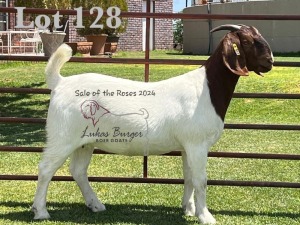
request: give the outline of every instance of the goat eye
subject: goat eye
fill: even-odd
[[[245,45],[248,46],[252,44],[251,41],[247,40],[243,40],[242,42],[244,46]]]
[[[264,42],[263,42],[260,40],[255,40],[255,45],[258,47],[264,47],[265,46]]]

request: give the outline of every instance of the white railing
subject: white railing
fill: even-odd
[[[192,0],[191,2],[191,6],[199,5],[209,3],[222,3],[237,2],[243,2],[252,1],[250,0]]]

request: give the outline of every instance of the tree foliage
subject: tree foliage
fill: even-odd
[[[174,44],[181,44],[182,46],[183,42],[183,23],[182,19],[178,19],[176,20],[175,20],[173,32]]]
[[[32,1],[24,0],[16,0],[15,2],[15,6],[20,7],[32,8],[59,9],[70,9],[72,5],[71,4],[72,0],[30,0]],[[63,26],[63,28],[66,24],[67,18],[67,16],[63,16],[65,17],[62,17],[60,22]],[[52,32],[54,28],[54,26],[53,19],[48,29]],[[30,18],[30,20],[34,20],[37,15],[27,14],[24,15],[31,17]]]
[[[81,28],[77,29],[77,33],[82,36],[87,35],[105,34],[112,35],[116,35],[120,33],[122,33],[126,31],[127,23],[127,19],[121,18],[121,24],[122,25],[117,28],[111,28],[106,25],[106,17],[104,16],[99,20],[97,24],[103,24],[103,29],[97,28],[91,28],[91,24],[95,21],[95,16],[90,15],[92,16],[87,16],[83,17],[83,26],[86,28]],[[103,9],[103,11],[105,11],[110,7],[115,6],[119,8],[120,8],[121,12],[124,11],[128,11],[127,3],[126,0],[72,0],[72,3],[73,7],[83,7],[83,9],[85,9],[89,10],[93,7],[99,7]]]
[[[16,0],[15,2],[15,6],[19,7],[36,8],[56,9],[70,9],[72,5],[72,0],[33,0],[29,1],[27,0]]]
[[[14,4],[17,7],[35,8],[45,8],[45,6],[46,6],[44,1],[42,0],[33,0],[29,1],[27,0],[16,0]]]

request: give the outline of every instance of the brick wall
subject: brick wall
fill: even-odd
[[[75,15],[71,16],[73,15],[69,16],[69,42],[75,42],[86,41],[86,38],[78,35],[75,28],[74,22],[76,18],[76,16]]]
[[[143,32],[142,23],[142,19],[134,18],[129,18],[126,32],[120,36],[119,44],[118,48],[122,50],[137,50],[141,51],[142,49]],[[172,19],[155,19],[154,22],[154,33],[153,31],[154,37],[153,36],[154,43],[154,49],[171,49],[173,44],[173,34]],[[166,12],[173,13],[173,0],[156,0],[154,3],[154,12]],[[127,0],[128,4],[128,10],[131,12],[141,12],[143,5],[143,0]]]
[[[9,19],[8,23],[9,21],[9,27],[8,25],[9,29],[13,29],[15,25],[15,14],[13,13],[9,13]],[[9,1],[9,3],[8,7],[14,7],[14,0],[10,0],[12,1]]]
[[[155,28],[154,37],[155,49],[172,49],[173,43],[173,26],[172,19],[155,19],[154,24],[154,30]],[[165,0],[155,1],[155,12],[159,13],[162,12],[167,12],[171,13],[173,10],[173,1]]]
[[[143,33],[142,28],[142,19],[140,18],[128,18],[128,22],[126,32],[120,35],[120,37],[118,45],[118,49],[123,50],[133,50],[131,51],[138,50],[142,50],[142,37]],[[127,0],[128,4],[128,11],[131,12],[141,12],[142,10],[143,4],[142,0]]]

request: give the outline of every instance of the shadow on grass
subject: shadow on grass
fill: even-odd
[[[240,216],[245,217],[260,216],[275,217],[288,218],[293,219],[300,218],[300,213],[296,213],[278,212],[261,212],[245,211],[235,210],[237,211],[221,210],[217,211],[215,210],[211,210],[211,212],[213,215],[232,216]]]
[[[153,205],[117,204],[119,205],[106,204],[106,211],[97,213],[90,212],[83,203],[63,203],[51,202],[47,204],[48,210],[51,216],[50,222],[75,223],[102,224],[116,224],[123,223],[140,224],[155,225],[162,223],[165,225],[184,224],[188,225],[197,224],[197,220],[195,217],[187,219],[183,214],[181,207],[170,207]],[[12,208],[12,212],[7,213],[1,216],[4,219],[12,222],[17,221],[28,223],[33,222],[33,213],[29,211],[31,206],[27,203],[17,202],[0,202],[0,206]],[[258,216],[277,217],[295,219],[300,217],[300,213],[273,212],[262,212],[242,211],[210,210],[216,216],[234,216],[247,217]],[[14,212],[14,208],[21,208],[22,211]]]
[[[187,221],[184,216],[181,208],[177,207],[135,205],[121,204],[119,205],[105,204],[107,211],[96,213],[91,212],[83,203],[61,203],[51,202],[46,205],[51,216],[50,222],[60,222],[69,224],[72,223],[103,224],[112,224],[127,223],[138,224],[157,225],[163,222],[164,225],[184,224],[189,225],[196,223],[196,219],[192,221]],[[28,223],[33,222],[33,213],[29,211],[30,207],[29,203],[13,202],[0,202],[0,206],[11,207],[12,211],[1,216],[4,219],[12,222],[16,221]],[[13,208],[22,208],[23,211],[13,212]]]
[[[0,117],[10,117],[33,118],[46,118],[50,95],[17,94],[1,94],[0,97],[1,107],[0,113]],[[36,142],[45,142],[45,124],[28,124],[14,123],[16,124],[8,123],[0,123],[0,142],[5,142],[5,145],[31,145]],[[42,83],[35,83],[28,86],[22,86],[22,88],[31,87],[40,87],[45,83],[41,82]]]
[[[46,136],[45,125],[41,124],[12,124],[9,123],[5,124],[0,124],[0,145],[13,146],[38,146],[42,143],[45,143],[46,139]]]
[[[34,94],[29,94],[17,93],[15,94],[8,93],[4,94],[0,94],[0,101],[2,106],[0,114],[1,117],[34,117],[38,118],[41,117],[45,117],[48,108],[50,96],[48,95],[42,94],[38,95]],[[38,83],[34,84],[29,85],[31,88],[35,88],[39,87],[43,85],[43,83]],[[26,88],[29,86],[25,85],[27,86],[23,86],[20,88]]]

